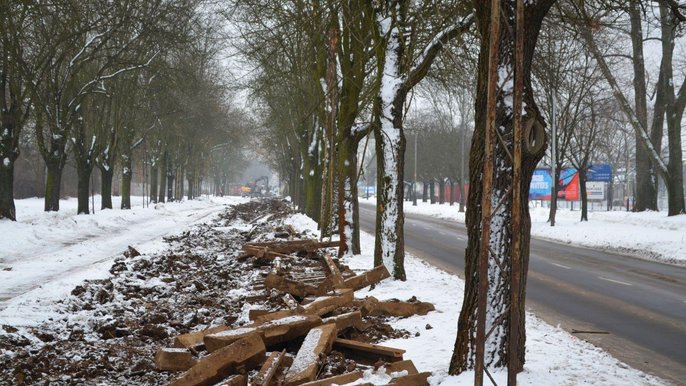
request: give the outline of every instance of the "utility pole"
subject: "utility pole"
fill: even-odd
[[[413,206],[417,206],[417,195],[416,191],[417,177],[417,157],[418,135],[418,131],[415,131],[414,152],[414,172],[412,188]]]

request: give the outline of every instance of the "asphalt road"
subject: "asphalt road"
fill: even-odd
[[[550,324],[558,325],[568,331],[585,331],[574,335],[600,347],[631,366],[661,377],[678,385],[686,385],[686,267],[679,267],[612,253],[541,240],[532,239],[527,291],[527,308]],[[445,270],[464,276],[464,253],[467,243],[467,232],[465,226],[456,222],[419,215],[405,214],[405,244],[408,251]],[[366,205],[360,207],[361,229],[373,232],[375,213],[374,207]]]

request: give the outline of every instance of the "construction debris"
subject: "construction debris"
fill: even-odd
[[[415,299],[411,299],[405,302],[395,299],[384,301],[380,301],[371,295],[363,300],[355,301],[355,305],[361,310],[363,316],[378,316],[380,315],[387,316],[408,317],[414,315],[426,315],[428,312],[436,310],[432,303],[424,302],[420,302]]]
[[[374,344],[387,339],[410,336],[407,331],[394,329],[386,323],[389,316],[402,317],[429,312],[434,306],[411,299],[407,302],[380,301],[372,297],[355,300],[355,291],[378,283],[390,275],[383,265],[357,274],[338,261],[327,248],[338,246],[338,242],[322,242],[277,221],[291,214],[290,206],[272,199],[233,207],[212,224],[202,224],[180,235],[167,238],[169,250],[156,255],[142,255],[129,251],[115,262],[109,279],[88,282],[75,288],[70,298],[63,303],[64,313],[90,313],[93,323],[84,331],[69,325],[59,329],[37,331],[34,336],[43,336],[48,344],[36,350],[30,341],[12,333],[0,334],[0,348],[14,348],[17,355],[0,370],[19,385],[47,382],[58,384],[254,385],[274,386],[288,384],[329,385],[353,382],[372,372],[391,374],[395,382],[415,382],[415,378],[401,379],[419,374],[410,361],[402,361],[404,351]]]
[[[280,352],[275,351],[271,353],[267,360],[262,367],[259,372],[255,377],[252,384],[256,386],[268,386],[274,376],[277,372],[285,356],[286,351],[285,349]]]
[[[159,348],[155,356],[155,364],[158,369],[164,371],[184,371],[190,369],[196,362],[196,360],[188,349],[180,348]]]
[[[178,378],[170,383],[170,386],[188,386],[211,385],[220,381],[236,372],[250,370],[260,365],[264,360],[266,350],[263,342],[259,334],[254,333],[214,352],[207,356],[201,359],[192,367]]]
[[[286,374],[284,385],[286,386],[297,385],[314,380],[319,368],[319,356],[323,353],[325,354],[329,352],[336,335],[336,327],[334,323],[312,329],[308,334],[303,342],[293,363]]]

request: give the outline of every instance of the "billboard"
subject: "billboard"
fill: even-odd
[[[550,200],[553,181],[550,169],[535,169],[530,186],[529,195],[529,200]]]
[[[610,165],[606,164],[590,166],[587,173],[587,197],[592,200],[602,200],[604,196],[604,183],[609,183],[612,179],[612,169]],[[529,195],[529,200],[550,200],[553,181],[550,168],[541,168],[535,170],[531,181]],[[565,168],[560,171],[560,179],[558,183],[558,198],[573,201],[579,200],[580,196],[578,171],[574,168]],[[591,186],[593,190],[591,194]]]
[[[590,166],[587,172],[587,181],[598,182],[611,182],[612,178],[612,167],[608,164],[602,164],[598,165],[594,165]]]
[[[597,181],[587,181],[586,186],[587,200],[597,201],[601,201],[605,199],[605,182]]]

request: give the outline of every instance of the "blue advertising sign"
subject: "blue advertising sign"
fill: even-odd
[[[553,183],[553,180],[549,169],[535,169],[530,186],[529,195],[529,200],[549,200],[551,195],[551,191]]]
[[[594,165],[589,168],[587,174],[587,181],[607,182],[611,182],[612,178],[612,167],[608,164],[602,164],[598,165]]]

